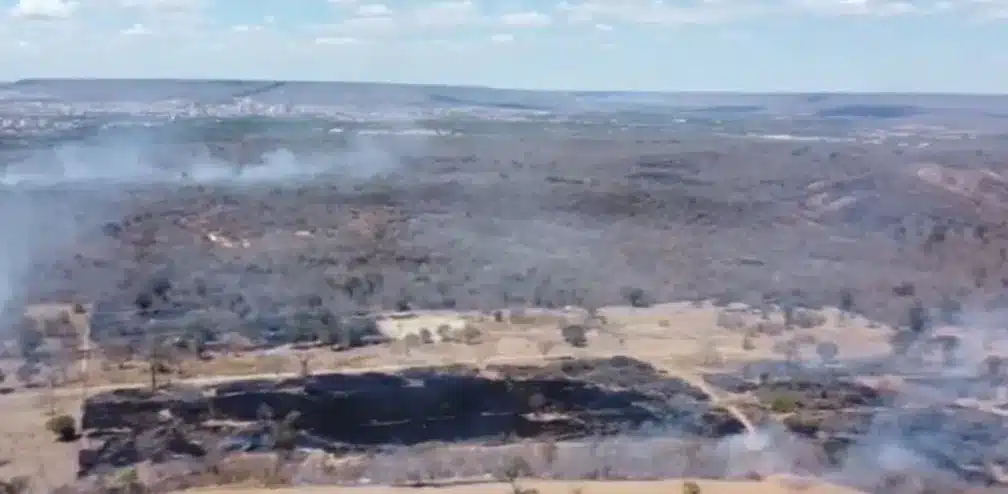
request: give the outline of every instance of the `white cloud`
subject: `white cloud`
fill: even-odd
[[[366,4],[358,6],[357,13],[360,16],[368,17],[377,16],[386,16],[391,14],[391,10],[386,4]]]
[[[603,23],[598,23],[594,26],[597,31],[609,32],[614,30],[613,26]]]
[[[265,27],[261,25],[254,25],[240,24],[231,26],[231,31],[235,32],[244,33],[262,31]]]
[[[150,11],[173,12],[186,12],[200,9],[203,5],[203,0],[120,0],[123,7]]]
[[[314,40],[315,45],[353,45],[361,43],[357,38],[347,37],[319,37]]]
[[[723,22],[749,16],[766,8],[765,2],[761,4],[744,0],[739,2],[727,3],[720,0],[698,0],[672,4],[657,0],[625,0],[618,2],[607,0],[581,0],[577,1],[561,1],[556,9],[563,14],[569,22],[577,24],[620,23],[644,25],[663,25],[702,24]]]
[[[529,11],[525,12],[518,12],[505,14],[500,17],[502,23],[509,26],[520,27],[542,27],[551,24],[552,20],[550,16],[536,11]]]
[[[444,27],[450,27],[479,23],[484,17],[472,0],[440,0],[414,11],[414,21],[421,26]]]
[[[136,23],[130,27],[121,31],[120,30],[120,34],[127,36],[144,36],[152,34],[149,28],[144,25],[140,23]]]
[[[908,1],[870,0],[794,0],[794,6],[813,13],[830,16],[889,16],[911,14],[919,11],[920,7]]]
[[[1004,0],[962,0],[953,2],[949,0],[789,0],[784,4],[794,10],[823,16],[836,17],[889,17],[913,15],[941,15],[959,12],[970,16],[975,15],[988,16],[998,6],[1008,5]]]
[[[349,19],[328,27],[332,30],[338,33],[360,35],[381,35],[393,33],[397,30],[397,20],[391,16],[372,16],[368,17],[357,17]]]
[[[19,0],[17,4],[10,10],[10,14],[16,17],[35,20],[42,20],[65,19],[71,17],[77,9],[78,5],[76,1],[68,0]]]
[[[510,34],[495,34],[490,37],[491,42],[498,44],[505,44],[513,42],[515,39],[514,35]]]

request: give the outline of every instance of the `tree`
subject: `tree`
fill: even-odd
[[[27,384],[29,383],[41,372],[37,363],[30,362],[26,362],[16,369],[16,374],[20,382]]]
[[[561,335],[566,342],[572,346],[579,348],[587,346],[587,332],[586,327],[576,324],[564,326],[561,330]]]
[[[788,303],[783,306],[782,309],[785,327],[789,329],[793,328],[795,323],[795,308],[792,304]]]
[[[821,342],[816,347],[817,355],[821,358],[824,363],[830,363],[834,362],[839,352],[839,349],[837,344],[833,342]]]
[[[842,290],[841,297],[839,309],[844,312],[851,312],[854,308],[854,298],[853,293],[849,290]]]
[[[70,415],[60,415],[50,418],[46,423],[46,428],[50,431],[57,435],[58,440],[62,442],[70,442],[75,440],[78,438],[75,420]]]
[[[158,386],[158,374],[166,374],[170,372],[169,364],[173,356],[169,350],[161,341],[155,339],[150,342],[148,357],[150,381],[152,391],[157,390]]]
[[[296,422],[300,419],[301,415],[298,411],[291,411],[280,421],[275,426],[273,433],[273,440],[274,448],[279,451],[284,459],[289,459],[295,449],[297,444],[298,434]]]
[[[298,359],[300,366],[300,372],[302,379],[306,379],[311,377],[311,371],[310,366],[311,360],[311,356],[306,353],[298,353]]]
[[[961,302],[946,294],[942,296],[939,306],[939,312],[942,323],[947,324],[960,324],[963,310]]]
[[[34,360],[37,358],[36,353],[39,348],[44,342],[44,335],[29,321],[24,321],[21,326],[18,340],[21,356],[27,360]]]
[[[925,330],[928,324],[928,317],[927,310],[918,298],[908,309],[908,328],[912,333],[919,334]]]
[[[944,335],[935,339],[940,346],[943,365],[947,367],[951,367],[957,364],[958,360],[958,351],[961,345],[961,342],[959,337],[955,335]]]
[[[187,348],[199,357],[203,356],[206,350],[206,345],[214,336],[211,330],[202,324],[194,324],[187,328],[184,342]]]

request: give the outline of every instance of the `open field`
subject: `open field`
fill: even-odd
[[[0,244],[3,392],[0,396],[0,480],[27,475],[36,491],[139,494],[191,490],[231,494],[259,489],[370,492],[512,492],[515,485],[546,493],[678,491],[692,477],[704,492],[878,492],[888,494],[996,492],[1008,485],[1008,381],[1006,323],[1008,275],[1008,125],[979,111],[1005,102],[872,95],[680,96],[616,108],[585,96],[470,91],[465,98],[499,98],[446,110],[438,88],[384,88],[413,113],[411,119],[367,109],[327,107],[281,117],[162,115],[153,109],[140,124],[103,98],[79,103],[89,110],[52,126],[45,101],[21,111],[24,123],[0,149],[3,174],[0,207],[7,231]],[[28,82],[35,90],[64,94],[70,82]],[[361,101],[385,101],[368,90],[351,86]],[[150,94],[196,91],[186,84]]]

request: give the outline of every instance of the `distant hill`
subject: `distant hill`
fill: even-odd
[[[558,91],[503,89],[485,87],[387,83],[354,82],[136,79],[26,79],[0,85],[0,99],[8,101],[21,100],[92,103],[187,101],[199,104],[225,104],[240,99],[268,105],[301,105],[418,108],[481,108],[522,111],[605,111],[615,109],[654,109],[686,111],[715,118],[761,114],[796,115],[864,119],[898,119],[931,115],[950,116],[979,116],[1008,115],[1008,96],[921,94],[791,93],[655,92],[611,91]]]

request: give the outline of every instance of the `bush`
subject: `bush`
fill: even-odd
[[[793,398],[788,396],[777,396],[771,401],[770,409],[775,413],[794,413],[799,407],[797,401]]]
[[[572,346],[579,348],[587,346],[587,329],[583,326],[574,324],[565,326],[561,330],[562,337],[565,341]]]
[[[986,357],[983,362],[983,367],[982,371],[985,376],[989,378],[996,378],[1001,376],[1005,368],[1005,358],[998,356],[992,355]]]
[[[643,289],[634,287],[627,287],[621,290],[621,294],[626,301],[631,306],[637,308],[645,308],[650,307],[654,304],[652,300]]]
[[[816,348],[817,355],[821,358],[824,363],[830,363],[834,361],[839,353],[839,349],[837,344],[832,342],[822,342],[817,345]]]
[[[30,488],[30,479],[26,476],[18,476],[5,480],[0,480],[0,494],[23,494],[29,492]]]
[[[907,354],[912,346],[918,339],[917,334],[912,331],[906,330],[899,330],[891,335],[889,339],[893,354],[902,356]]]
[[[852,292],[848,290],[843,290],[841,294],[840,301],[839,309],[845,312],[849,312],[853,311],[855,305],[854,301],[854,297]]]
[[[691,481],[687,481],[683,483],[682,494],[701,494],[702,491],[700,487],[696,482]]]
[[[798,310],[794,310],[792,314],[791,323],[796,326],[803,329],[810,329],[824,325],[827,321],[827,317],[817,311],[802,309]]]
[[[907,315],[908,321],[908,329],[914,333],[921,333],[927,328],[929,321],[927,310],[920,300],[916,300],[908,309]]]
[[[76,424],[74,418],[68,415],[58,415],[49,419],[46,423],[46,429],[56,434],[59,441],[68,442],[75,440],[77,436]]]
[[[744,315],[734,312],[722,311],[717,314],[715,323],[718,327],[730,330],[738,330],[746,327],[746,321]]]
[[[461,342],[467,345],[479,345],[482,341],[482,332],[475,326],[467,324],[460,333],[459,338]]]
[[[18,340],[19,347],[22,357],[27,358],[33,356],[38,349],[44,342],[44,335],[36,328],[25,321],[21,324]]]
[[[909,282],[903,282],[893,287],[892,291],[895,296],[900,297],[910,297],[915,295],[916,293],[915,285]]]
[[[939,309],[940,319],[942,323],[951,325],[960,324],[962,321],[963,308],[961,302],[947,295],[943,295],[939,304]]]

